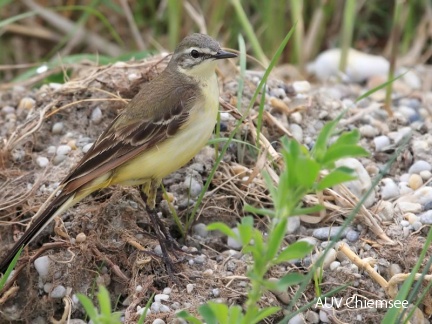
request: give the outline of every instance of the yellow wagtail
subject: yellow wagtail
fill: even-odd
[[[46,207],[41,209],[35,219],[21,237],[3,258],[0,264],[0,272],[4,273],[7,267],[18,250],[36,237],[51,220],[93,192],[115,184],[140,186],[141,192],[154,226],[158,227],[156,218],[153,214],[157,189],[164,177],[180,168],[193,158],[207,142],[214,128],[219,106],[219,89],[215,72],[216,60],[237,57],[234,53],[223,51],[215,40],[204,34],[192,34],[181,41],[166,68],[160,75],[144,85],[137,95],[128,103],[126,107],[105,130],[78,164],[60,184],[61,192]]]

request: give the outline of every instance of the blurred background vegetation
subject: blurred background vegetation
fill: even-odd
[[[432,0],[390,0],[386,1],[348,0],[249,0],[222,0],[208,1],[186,0],[87,0],[0,0],[0,78],[4,81],[10,81],[33,63],[57,60],[82,60],[84,53],[89,54],[85,58],[97,60],[101,64],[120,59],[138,58],[164,50],[172,51],[181,38],[192,32],[203,32],[215,37],[226,47],[237,48],[237,35],[241,32],[246,38],[249,52],[265,65],[292,26],[296,25],[294,38],[284,52],[280,61],[298,65],[301,69],[322,50],[345,45],[370,53],[378,53],[390,59],[393,51],[404,64],[431,63],[432,49]],[[391,49],[394,42],[398,45]]]

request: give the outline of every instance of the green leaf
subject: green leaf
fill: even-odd
[[[320,212],[320,211],[326,209],[321,205],[314,205],[316,206],[301,208],[295,208],[291,214],[290,216],[303,215],[305,215]]]
[[[243,217],[241,223],[237,226],[239,233],[240,238],[243,246],[245,246],[249,244],[252,238],[254,228],[253,225],[253,218],[249,216],[245,217]]]
[[[224,223],[220,222],[215,222],[213,223],[212,223],[207,226],[207,230],[211,231],[213,230],[217,230],[221,232],[226,235],[235,239],[238,239],[238,235],[228,226]]]
[[[3,276],[0,280],[0,291],[2,290],[6,283],[13,269],[16,265],[24,247],[24,244],[18,251],[7,268],[7,269]]]
[[[353,170],[350,170],[350,172],[346,172],[345,168],[337,168],[323,178],[319,183],[317,187],[317,190],[321,191],[325,189],[330,188],[341,183],[351,181],[357,179],[357,177],[353,175]]]
[[[327,165],[331,164],[340,159],[347,157],[351,157],[368,156],[369,154],[365,149],[359,146],[347,145],[342,145],[335,147],[331,147],[326,153],[321,161],[322,164]]]
[[[202,324],[202,321],[201,321],[197,318],[193,316],[184,310],[182,310],[176,314],[177,316],[178,317],[184,319],[189,323],[194,324]]]
[[[200,306],[198,310],[201,315],[202,315],[205,322],[209,324],[218,324],[216,323],[224,324],[228,324],[228,306],[225,304],[212,302],[208,302],[207,304]]]
[[[86,296],[82,294],[78,293],[76,295],[78,299],[82,305],[86,313],[90,318],[94,323],[97,320],[98,314],[96,309],[91,300]]]
[[[277,219],[278,223],[274,225],[274,227],[270,233],[269,235],[268,248],[266,255],[263,257],[267,260],[270,260],[274,258],[277,252],[280,248],[286,232],[287,222],[287,218],[283,218],[285,219]]]
[[[243,316],[242,309],[240,306],[236,305],[233,305],[229,307],[229,322],[230,324],[232,323],[234,324],[241,323]]]
[[[247,203],[244,207],[244,211],[258,215],[273,217],[275,216],[275,212],[273,210],[262,208],[257,208],[252,206],[248,204]]]
[[[274,264],[279,264],[279,263],[297,259],[301,259],[308,255],[312,250],[313,250],[314,246],[306,242],[300,241],[292,244],[287,247],[279,253],[274,262]]]
[[[99,291],[97,295],[97,298],[99,302],[100,312],[102,314],[107,315],[111,315],[111,303],[109,294],[107,290],[104,286],[99,286]]]
[[[280,288],[282,291],[287,289],[287,288],[298,284],[302,282],[305,278],[305,276],[299,273],[295,272],[294,272],[286,275],[280,279],[278,284]]]
[[[356,145],[358,142],[360,138],[360,134],[357,128],[353,130],[348,132],[345,132],[339,136],[339,138],[331,145],[330,145],[329,149],[334,146],[345,145]]]
[[[297,176],[298,181],[298,185],[299,185],[305,188],[311,188],[317,179],[320,169],[320,165],[315,161],[306,157],[305,159],[299,159],[299,160],[294,171]]]
[[[324,125],[318,136],[314,146],[312,150],[312,156],[319,162],[323,159],[327,150],[327,146],[330,138],[333,134],[337,124],[338,120],[339,119],[336,119]]]

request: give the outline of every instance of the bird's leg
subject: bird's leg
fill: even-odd
[[[174,277],[174,266],[171,259],[168,254],[166,246],[167,241],[171,243],[169,239],[173,240],[166,229],[164,225],[159,218],[156,213],[155,208],[155,198],[157,189],[159,184],[152,181],[150,184],[142,185],[140,188],[140,194],[143,201],[146,207],[146,210],[148,214],[157,237],[161,248],[163,260],[167,268],[167,271],[170,277],[174,282],[178,284],[178,281],[176,277]]]

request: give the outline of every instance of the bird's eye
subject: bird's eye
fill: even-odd
[[[198,58],[200,55],[200,53],[196,50],[192,50],[190,54],[193,58]]]

